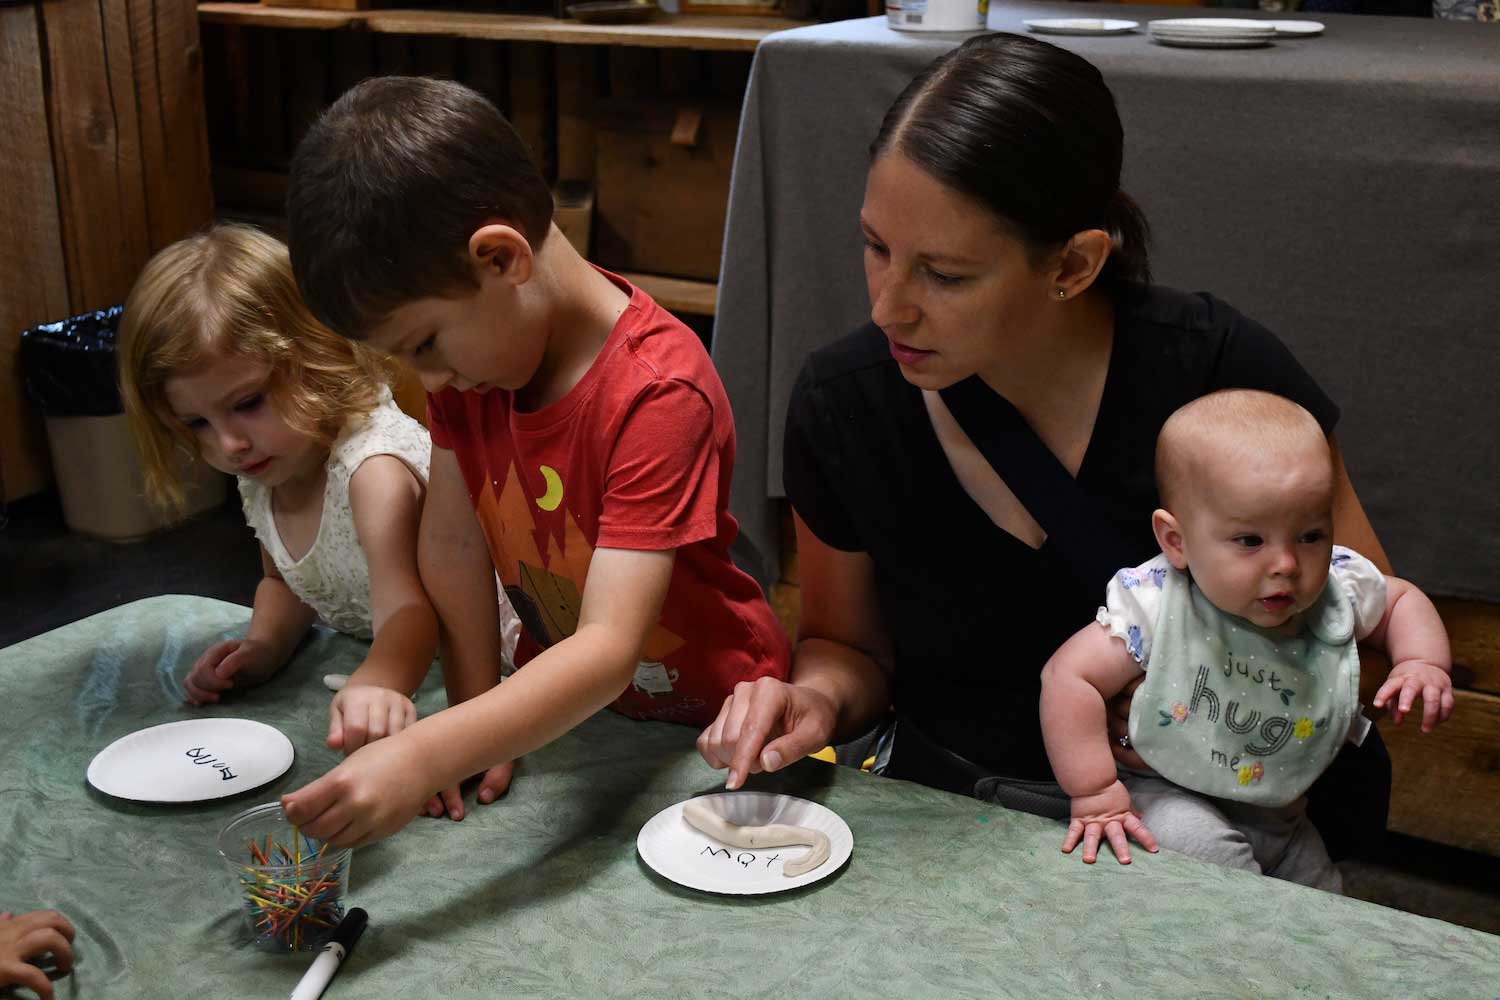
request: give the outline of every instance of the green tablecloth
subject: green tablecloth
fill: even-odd
[[[721,898],[685,890],[655,876],[635,855],[635,833],[659,809],[722,782],[694,753],[692,730],[632,722],[605,712],[560,742],[525,758],[510,796],[494,806],[476,807],[462,823],[419,819],[393,839],[355,852],[349,901],[370,911],[371,927],[328,996],[846,997],[850,996],[1127,997],[1492,997],[1500,994],[1500,937],[1167,855],[1089,867],[1059,854],[1060,826],[958,797],[810,761],[751,786],[814,798],[843,815],[855,834],[855,852],[846,869],[808,889],[769,897]],[[58,982],[59,997],[286,997],[309,957],[269,955],[246,945],[233,886],[214,853],[214,836],[230,814],[304,783],[336,762],[323,744],[328,696],[318,677],[357,664],[363,645],[339,635],[319,634],[276,682],[206,712],[259,719],[284,730],[298,750],[294,768],[275,784],[232,800],[177,807],[140,806],[107,798],[87,788],[84,773],[94,753],[126,732],[199,713],[181,705],[180,679],[201,647],[245,627],[249,609],[205,599],[169,596],[133,603],[0,651],[0,908],[57,907],[79,928],[77,973]],[[435,679],[418,696],[424,713],[442,706]]]

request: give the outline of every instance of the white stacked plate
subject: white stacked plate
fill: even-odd
[[[1151,38],[1158,43],[1171,46],[1209,48],[1244,48],[1268,45],[1276,35],[1276,25],[1267,21],[1231,18],[1196,17],[1192,18],[1162,19],[1150,21],[1148,26]]]
[[[1023,23],[1033,32],[1048,34],[1071,35],[1112,35],[1129,33],[1139,26],[1135,20],[1088,18],[1045,18],[1043,19],[1026,19]]]

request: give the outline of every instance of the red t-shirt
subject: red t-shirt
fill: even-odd
[[[512,392],[496,389],[481,394],[446,389],[427,398],[432,444],[454,451],[499,576],[524,626],[516,662],[522,663],[575,631],[590,560],[595,547],[678,551],[660,619],[647,638],[636,677],[611,707],[629,716],[707,725],[738,681],[789,674],[790,643],[755,581],[732,564],[727,551],[739,528],[727,509],[736,443],[731,409],[713,365],[697,336],[629,282],[607,274],[631,299],[584,378],[560,399],[535,412],[517,412]]]

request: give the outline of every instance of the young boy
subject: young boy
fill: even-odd
[[[738,529],[727,508],[734,451],[732,415],[720,382],[698,338],[636,287],[584,261],[551,222],[551,193],[514,130],[485,98],[457,83],[389,76],[365,81],[345,94],[312,127],[295,152],[290,174],[289,244],[298,283],[312,310],[330,327],[409,361],[426,387],[433,453],[419,544],[421,575],[442,624],[442,658],[451,707],[352,755],[330,773],[282,799],[288,816],[309,833],[347,846],[399,831],[440,788],[451,815],[462,816],[456,783],[488,768],[478,799],[488,802],[507,788],[514,759],[560,736],[608,704],[629,716],[707,725],[738,682],[788,674],[789,642],[755,582],[731,564],[728,548]],[[526,628],[516,661],[528,665],[499,684],[500,647],[494,581],[497,574]]]

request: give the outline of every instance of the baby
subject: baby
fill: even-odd
[[[1122,863],[1129,863],[1128,835],[1153,852],[1160,845],[1208,860],[1338,892],[1342,884],[1318,833],[1306,818],[1304,793],[1348,741],[1361,742],[1370,723],[1359,714],[1359,645],[1385,651],[1395,666],[1373,701],[1377,709],[1389,703],[1396,723],[1422,699],[1424,733],[1449,717],[1453,707],[1448,640],[1433,603],[1409,582],[1384,575],[1368,559],[1332,543],[1335,472],[1330,447],[1317,421],[1297,404],[1263,391],[1227,390],[1202,397],[1174,412],[1159,435],[1155,469],[1162,508],[1153,512],[1153,528],[1162,552],[1146,564],[1116,573],[1096,620],[1066,642],[1044,667],[1041,718],[1047,750],[1059,783],[1072,799],[1072,819],[1062,847],[1066,854],[1082,840],[1084,861],[1092,864],[1102,835]],[[1118,772],[1108,743],[1104,702],[1145,671],[1132,702],[1128,740],[1156,773]]]

